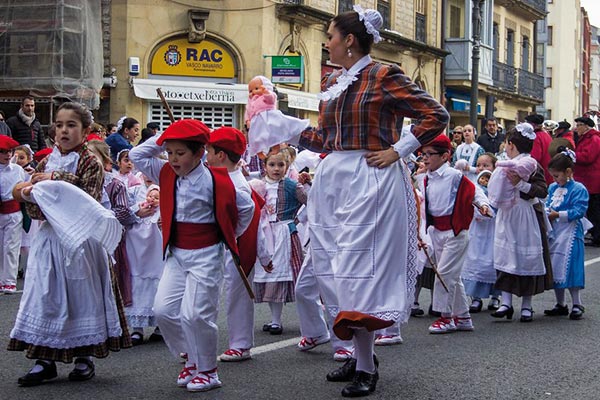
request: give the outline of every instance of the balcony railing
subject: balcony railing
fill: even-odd
[[[516,69],[512,66],[494,60],[493,65],[493,69],[492,76],[495,87],[508,91],[513,92],[515,91],[516,75],[515,76]]]
[[[533,8],[537,10],[545,10],[546,6],[547,0],[523,0],[521,1],[530,7]]]
[[[527,19],[533,21],[537,20],[544,19],[546,12],[546,4],[547,0],[496,0],[495,4],[506,7],[512,13],[518,14]]]
[[[525,70],[519,69],[518,72],[518,93],[521,95],[528,96],[539,100],[543,100],[544,96],[544,76],[530,72]]]

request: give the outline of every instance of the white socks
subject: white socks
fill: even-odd
[[[354,335],[352,340],[355,348],[354,352],[354,356],[357,361],[356,371],[363,371],[371,374],[375,373],[374,352],[374,344],[375,332],[369,332],[364,328],[358,328],[354,330]]]
[[[565,296],[565,289],[556,288],[558,289],[554,289],[557,302],[560,306],[564,306],[566,305]]]
[[[511,293],[502,291],[501,298],[501,305],[497,311],[501,312],[505,311],[512,306],[512,295]]]
[[[582,303],[580,293],[581,289],[577,288],[570,288],[569,291],[570,292],[573,303],[573,305],[582,305]]]
[[[86,370],[88,367],[88,365],[84,363],[76,363],[75,365],[75,369],[80,370]],[[82,359],[86,359],[90,361],[91,361],[91,357],[89,356],[85,356],[87,357],[77,357]]]
[[[271,311],[272,317],[272,319],[271,324],[274,325],[281,326],[281,319],[283,307],[283,303],[281,303],[269,302],[269,306]]]

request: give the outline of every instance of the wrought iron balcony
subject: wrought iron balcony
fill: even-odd
[[[529,20],[533,21],[537,20],[544,19],[546,14],[546,4],[547,0],[497,0],[494,2],[498,5],[506,7],[511,13],[515,13],[520,15]]]
[[[492,75],[494,86],[500,89],[511,92],[515,92],[516,75],[515,74],[516,70],[515,67],[494,60]]]
[[[544,97],[544,76],[530,72],[525,70],[519,69],[518,72],[518,93],[521,95],[531,97],[537,100],[543,101]]]

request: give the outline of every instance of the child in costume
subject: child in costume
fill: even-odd
[[[252,197],[255,206],[252,221],[248,228],[238,239],[238,246],[240,254],[240,265],[251,286],[253,278],[253,269],[257,256],[261,265],[270,269],[271,254],[267,251],[264,238],[259,229],[261,209],[265,202],[256,192],[252,191],[238,164],[246,148],[246,140],[242,132],[232,127],[222,127],[211,132],[209,142],[207,146],[207,155],[206,159],[209,166],[226,168],[237,191],[241,191]],[[243,281],[231,255],[226,255],[223,289],[225,293],[229,342],[229,348],[218,358],[222,361],[229,362],[243,361],[251,358],[251,349],[254,343],[254,304],[246,289]]]
[[[549,241],[549,248],[552,261],[554,288],[557,303],[553,309],[545,310],[544,314],[550,316],[564,316],[569,315],[570,319],[577,320],[582,318],[585,310],[581,300],[580,291],[585,287],[584,260],[584,226],[583,222],[588,207],[589,195],[584,185],[573,180],[573,168],[575,160],[575,153],[571,150],[564,148],[550,160],[548,168],[555,181],[549,188],[549,193],[546,203],[546,211],[552,224],[552,231]],[[570,315],[565,298],[565,289],[569,290],[573,304]]]
[[[226,168],[208,168],[203,165],[204,145],[208,142],[210,129],[200,121],[185,119],[174,122],[159,136],[155,136],[130,151],[130,157],[141,172],[161,187],[161,204],[160,208],[163,236],[162,250],[166,258],[163,275],[160,280],[153,308],[154,314],[168,348],[177,359],[181,353],[187,353],[188,359],[177,379],[177,385],[191,391],[206,391],[222,386],[217,373],[217,355],[218,329],[216,323],[220,289],[223,279],[225,246],[238,258],[236,238],[246,230],[253,216],[254,205],[249,195],[235,189]],[[159,158],[166,148],[169,161]]]
[[[266,239],[273,247],[273,259],[271,272],[266,268],[257,268],[255,272],[254,283],[256,298],[255,303],[268,302],[271,312],[271,322],[263,325],[263,331],[268,332],[273,335],[280,335],[283,331],[281,317],[284,303],[295,302],[294,288],[302,263],[303,257],[302,248],[294,221],[301,206],[306,203],[307,193],[302,184],[286,177],[289,161],[284,152],[273,152],[268,154],[266,159],[265,194],[266,203],[262,212],[263,224],[269,232]],[[307,174],[304,173],[302,183],[308,182]]]
[[[22,235],[22,226],[23,218],[20,205],[13,197],[12,190],[19,183],[26,181],[28,176],[21,166],[10,162],[14,150],[20,143],[5,135],[0,135],[0,237],[2,240],[2,247],[0,250],[0,293],[14,294],[18,288],[16,287],[19,262],[19,253],[21,245]]]
[[[23,219],[23,226],[21,240],[21,245],[19,259],[19,269],[18,276],[21,277],[26,269],[27,260],[32,239],[38,228],[38,222],[32,222],[31,218],[26,213],[22,207]],[[33,154],[29,145],[22,145],[15,148],[14,151],[13,162],[15,163],[24,169],[26,173],[25,181],[29,181],[34,170]]]
[[[22,386],[32,386],[57,377],[56,361],[71,363],[75,357],[75,367],[69,375],[69,380],[80,381],[94,378],[95,370],[91,357],[105,358],[109,353],[131,345],[125,321],[120,318],[120,296],[113,289],[108,254],[112,252],[121,238],[121,227],[114,215],[99,204],[102,195],[103,169],[97,159],[85,146],[85,139],[92,121],[91,111],[77,103],[63,103],[56,113],[56,144],[51,154],[39,163],[30,183],[15,187],[13,193],[26,202],[27,212],[34,219],[44,220],[32,243],[23,294],[8,348],[14,351],[25,351],[28,358],[36,359],[35,366],[17,381]]]
[[[141,185],[141,181],[133,172],[134,168],[133,164],[129,158],[129,150],[125,149],[120,151],[117,155],[117,159],[118,173],[114,176],[125,184],[126,188],[129,189],[135,186]]]
[[[475,140],[475,136],[476,134],[475,129],[472,125],[468,124],[464,126],[463,131],[464,140],[462,144],[458,145],[452,157],[452,162],[455,168],[461,170],[474,184],[476,181],[478,172],[476,166],[478,159],[485,151]]]

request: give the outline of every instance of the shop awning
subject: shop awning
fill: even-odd
[[[290,89],[282,88],[276,88],[279,92],[287,95],[288,103],[288,107],[292,108],[305,110],[318,112],[319,102],[316,94],[308,93]]]
[[[155,79],[137,79],[133,78],[133,84],[134,92],[136,96],[143,99],[161,101],[155,89],[160,88],[167,101],[197,103],[224,104],[246,104],[248,97],[248,90],[246,84],[236,84],[205,82],[191,81],[182,81]]]

